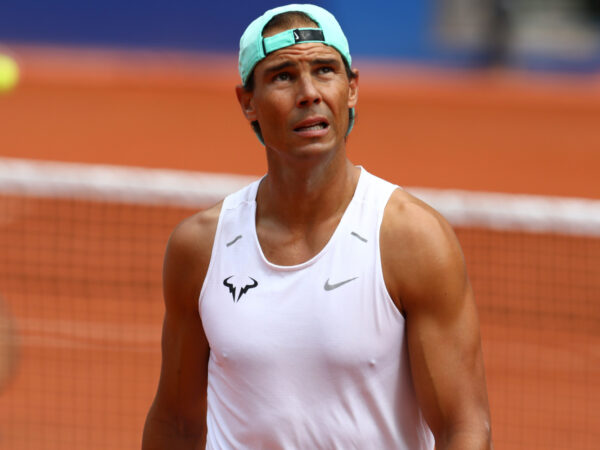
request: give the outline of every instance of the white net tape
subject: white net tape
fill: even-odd
[[[45,197],[74,198],[140,204],[163,204],[191,207],[202,207],[218,201],[230,193],[253,181],[256,177],[248,176],[146,168],[39,161],[8,158],[0,158],[0,193]],[[505,230],[554,233],[587,236],[600,236],[600,200],[498,193],[407,187],[406,189],[438,210],[455,226],[467,227],[471,226]]]

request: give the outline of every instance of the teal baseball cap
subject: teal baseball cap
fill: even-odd
[[[279,49],[301,43],[314,42],[320,42],[336,49],[344,59],[350,68],[352,61],[347,40],[340,25],[332,14],[323,8],[312,4],[290,4],[269,10],[249,24],[240,40],[239,62],[238,66],[242,83],[246,84],[256,65],[269,54]],[[315,28],[302,28],[290,29],[269,37],[263,37],[262,33],[266,25],[273,17],[288,12],[302,12],[311,18],[319,26]],[[355,112],[353,107],[350,112],[349,134],[354,124]]]

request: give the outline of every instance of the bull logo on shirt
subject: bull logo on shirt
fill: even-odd
[[[251,283],[247,283],[243,285],[236,282],[234,285],[234,281],[239,281],[235,279],[233,275],[228,277],[223,281],[223,285],[227,287],[232,296],[234,303],[239,302],[240,298],[249,290],[258,286],[258,282],[251,277],[246,277],[253,281]],[[234,278],[231,282],[228,280]],[[239,293],[236,299],[236,294]]]

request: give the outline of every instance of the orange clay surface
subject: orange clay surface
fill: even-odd
[[[158,380],[162,308],[160,284],[161,259],[169,232],[190,210],[0,196],[0,292],[16,318],[21,356],[15,377],[0,397],[0,449],[138,449],[142,426]],[[349,140],[350,158],[375,173],[403,185],[600,198],[600,85],[596,79],[548,79],[496,73],[468,74],[425,72],[366,64],[362,74],[357,126]],[[262,175],[265,169],[263,152],[242,116],[232,91],[237,79],[227,58],[198,59],[172,55],[170,70],[156,63],[156,55],[133,55],[20,49],[24,80],[17,91],[0,98],[0,156]],[[458,229],[479,306],[496,449],[594,449],[600,439],[600,321],[600,240]]]
[[[349,157],[369,170],[403,186],[420,186],[600,198],[600,77],[555,77],[498,73],[435,72],[356,62],[361,72],[357,125],[348,140]],[[206,57],[183,55],[144,54],[20,49],[23,85],[10,95],[0,96],[1,155],[27,158],[173,168],[204,171],[261,175],[266,170],[264,152],[242,115],[233,90],[238,81],[235,56]]]

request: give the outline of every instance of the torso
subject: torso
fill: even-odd
[[[323,228],[325,243],[309,258],[292,265],[281,265],[275,250],[268,259],[264,252],[276,241],[259,238],[260,232],[255,225],[257,184],[228,198],[223,204],[209,268],[202,290],[199,307],[205,332],[211,348],[208,389],[208,448],[432,448],[431,435],[421,416],[412,386],[406,351],[404,319],[388,294],[383,277],[379,247],[379,231],[386,203],[395,187],[363,171],[353,199],[337,222]]]

